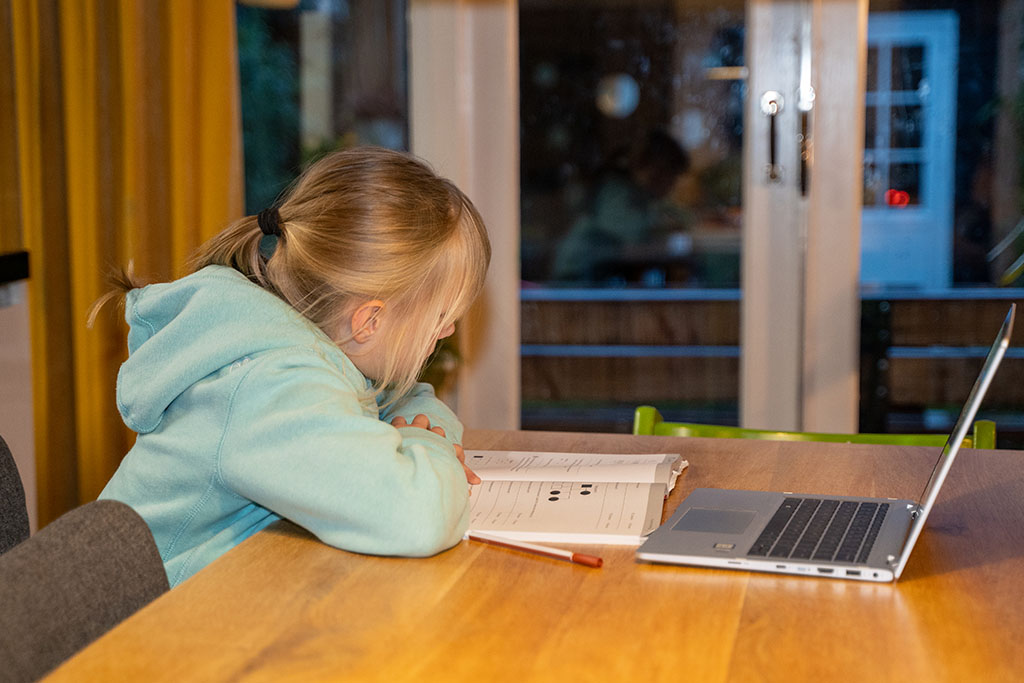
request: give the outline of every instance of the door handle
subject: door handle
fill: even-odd
[[[782,167],[778,164],[777,149],[777,123],[778,115],[782,111],[784,102],[781,93],[770,90],[762,94],[760,102],[761,112],[769,118],[769,161],[765,169],[766,176],[769,182],[777,183],[782,181]]]
[[[800,115],[800,126],[801,128],[799,136],[800,156],[800,170],[799,181],[801,196],[806,197],[808,192],[808,169],[812,154],[810,143],[810,112],[805,110],[801,110]]]

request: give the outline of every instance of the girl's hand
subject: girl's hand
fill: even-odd
[[[391,421],[391,425],[397,427],[411,426],[426,429],[444,437],[446,436],[443,428],[439,426],[431,426],[429,417],[423,414],[418,414],[413,419],[412,423],[407,422],[405,418],[401,416],[397,416]],[[468,484],[481,484],[481,478],[465,465],[465,455],[463,447],[458,444],[454,444],[456,456],[462,465],[465,473]]]

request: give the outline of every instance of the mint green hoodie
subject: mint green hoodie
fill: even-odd
[[[282,517],[303,526],[327,544],[355,552],[385,555],[429,556],[458,543],[468,521],[468,486],[452,444],[461,442],[462,428],[453,413],[423,384],[381,412],[368,390],[369,382],[327,336],[288,305],[228,267],[212,266],[174,282],[152,285],[128,293],[126,304],[129,356],[117,376],[117,403],[124,421],[139,437],[100,496],[123,501],[139,512],[153,532],[173,587],[243,540]],[[394,428],[388,423],[397,414],[410,420],[420,412],[444,428],[447,438],[417,427]]]

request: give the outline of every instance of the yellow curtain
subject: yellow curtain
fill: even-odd
[[[114,401],[115,373],[126,355],[125,330],[115,305],[102,312],[91,329],[85,323],[91,304],[108,289],[105,277],[112,267],[134,259],[138,275],[153,282],[181,276],[187,254],[243,212],[242,153],[235,31],[235,9],[233,0],[6,0],[11,47],[0,66],[14,75],[17,208],[5,207],[0,215],[20,215],[17,231],[30,258],[29,301],[33,372],[33,398],[40,525],[99,494],[134,438],[121,422]],[[15,238],[0,236],[0,245]]]

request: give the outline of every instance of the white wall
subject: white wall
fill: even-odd
[[[29,325],[26,286],[23,281],[0,286],[0,432],[14,455],[25,488],[31,527],[33,532],[37,529],[36,476],[34,449]]]

